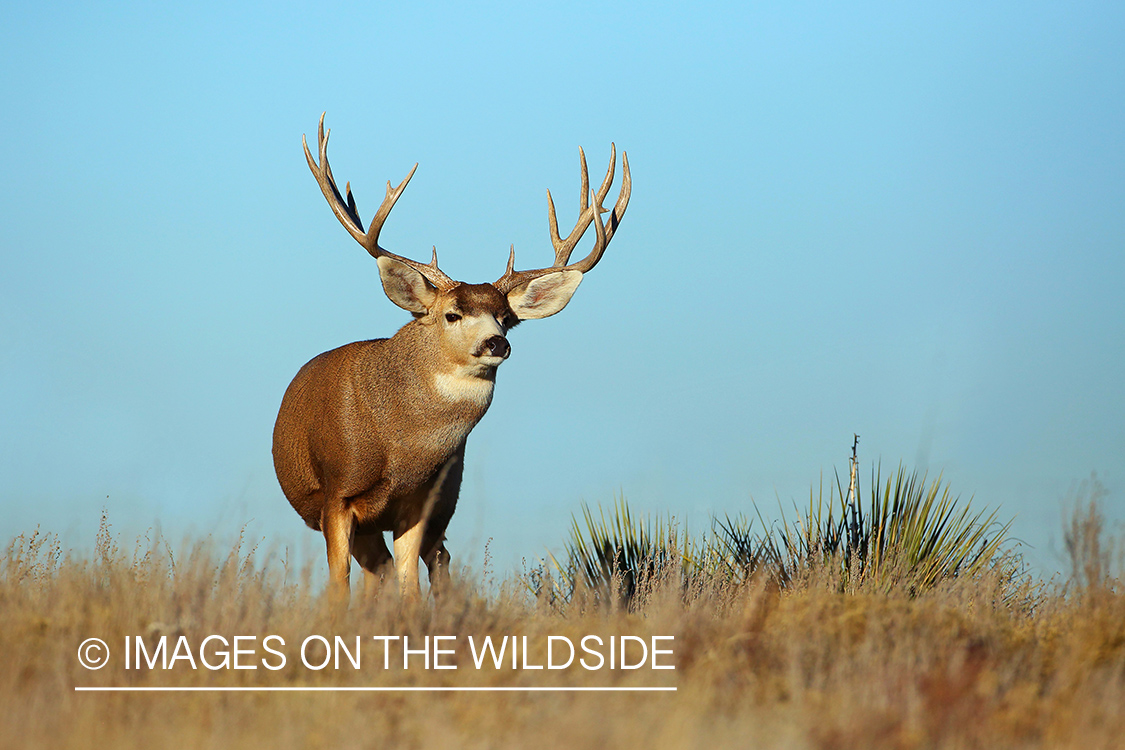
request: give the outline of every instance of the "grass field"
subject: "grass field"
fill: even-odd
[[[161,540],[126,546],[104,524],[92,556],[65,552],[51,534],[33,533],[11,540],[0,573],[0,744],[12,747],[325,747],[649,747],[925,748],[938,747],[1125,748],[1125,593],[1120,576],[1121,554],[1093,502],[1079,504],[1064,530],[1073,570],[1069,579],[1041,583],[1022,573],[1017,553],[998,547],[972,570],[966,565],[920,585],[918,577],[875,575],[845,549],[831,549],[806,532],[811,549],[773,545],[789,567],[782,575],[769,555],[759,555],[737,575],[719,565],[702,565],[683,541],[624,588],[619,570],[604,581],[578,575],[564,563],[526,576],[463,570],[441,600],[409,612],[386,590],[377,602],[354,601],[346,612],[328,606],[309,569],[296,571],[244,547],[220,551],[204,541],[175,559]],[[608,669],[606,648],[601,668],[525,669],[523,662],[476,665],[467,638],[527,637],[529,666],[545,665],[548,636],[564,636],[577,646],[585,636],[629,636],[627,661],[637,663],[640,641],[673,651],[655,661],[676,669]],[[180,687],[675,687],[670,692],[75,692],[75,686]],[[300,661],[300,644],[312,634],[362,647],[357,669],[343,653],[339,667],[309,668]],[[458,669],[425,669],[421,653],[404,670],[397,640],[386,658],[377,636],[408,636],[414,649],[427,636],[449,636],[438,662]],[[107,666],[91,672],[77,662],[78,646],[89,637],[103,638],[111,653]],[[240,663],[257,669],[221,668],[242,635]],[[329,653],[313,640],[307,654],[314,667]],[[131,669],[123,664],[126,638],[130,638]],[[179,657],[163,670],[162,658]],[[166,651],[154,653],[164,635]]]

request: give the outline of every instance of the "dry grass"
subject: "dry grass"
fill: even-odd
[[[1125,600],[1119,563],[1096,504],[1082,503],[1067,522],[1066,535],[1075,574],[1067,584],[1036,584],[1000,565],[913,593],[905,587],[855,585],[841,590],[839,565],[810,566],[781,591],[764,574],[741,584],[699,582],[685,590],[678,571],[665,571],[640,585],[628,610],[576,592],[570,601],[537,602],[519,577],[485,587],[486,575],[464,573],[441,603],[405,612],[388,592],[380,601],[333,613],[303,573],[241,547],[223,555],[203,543],[176,560],[160,540],[124,552],[105,526],[92,558],[65,554],[52,536],[38,533],[13,540],[0,566],[0,742],[11,747],[531,747],[983,747],[1122,747],[1125,739]],[[675,671],[474,669],[463,641],[466,636],[519,635],[542,644],[548,635],[674,635]],[[281,635],[290,661],[281,671],[254,670],[124,670],[120,652],[126,635],[143,635],[150,645],[162,634],[199,643],[206,635]],[[355,635],[460,635],[457,671],[383,669],[381,651],[365,644],[363,669],[309,671],[299,664],[295,646],[309,634]],[[77,693],[75,685],[676,685],[673,693]],[[76,663],[77,644],[95,635],[118,651],[107,668],[88,672]]]

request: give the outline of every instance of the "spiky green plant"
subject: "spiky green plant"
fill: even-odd
[[[673,519],[651,518],[638,519],[634,517],[624,496],[617,496],[609,519],[599,504],[596,518],[589,505],[582,504],[583,523],[573,516],[570,537],[565,546],[565,562],[560,562],[552,556],[554,566],[570,596],[577,587],[587,586],[598,598],[617,597],[626,604],[632,600],[643,581],[651,581],[674,566],[681,568],[693,559],[694,543],[686,534],[681,534]]]
[[[872,484],[869,522],[859,524],[860,533],[853,547],[861,554],[864,571],[876,580],[896,575],[906,575],[914,585],[926,588],[943,578],[976,574],[1001,552],[1006,543],[1011,520],[1001,526],[996,522],[997,510],[971,513],[970,500],[958,509],[958,500],[943,483],[940,475],[927,486],[926,475],[908,474],[901,465],[895,475],[887,478],[880,495],[878,474]]]
[[[712,536],[713,542],[708,551],[710,552],[711,569],[721,573],[727,580],[737,584],[747,582],[753,574],[771,561],[770,549],[761,536],[753,532],[753,519],[747,520],[742,514],[732,517],[726,514],[722,520],[712,516]]]
[[[873,467],[868,504],[849,499],[838,476],[826,497],[823,477],[818,492],[811,488],[807,508],[796,510],[791,521],[782,510],[780,521],[771,527],[755,504],[761,531],[754,531],[754,522],[742,516],[712,517],[711,534],[694,537],[681,531],[672,518],[635,518],[623,496],[616,498],[609,517],[599,505],[596,516],[589,506],[582,505],[582,520],[574,516],[562,563],[552,556],[553,571],[535,570],[527,579],[536,595],[569,601],[578,589],[589,590],[596,600],[632,602],[642,584],[671,576],[684,590],[740,586],[762,570],[784,588],[813,572],[827,572],[841,590],[871,585],[882,590],[899,585],[917,593],[944,579],[975,575],[1005,555],[1009,524],[998,524],[996,511],[972,512],[971,501],[961,502],[939,476],[933,480],[901,467],[883,482],[879,467]]]
[[[928,483],[926,475],[900,468],[883,483],[880,469],[873,467],[869,502],[866,509],[857,501],[848,502],[839,478],[825,499],[823,479],[818,494],[811,490],[806,510],[797,510],[791,523],[782,511],[780,524],[760,535],[751,535],[747,524],[722,523],[716,528],[728,549],[741,551],[740,560],[766,566],[779,583],[786,586],[812,566],[832,566],[838,574],[841,587],[867,582],[881,587],[901,582],[914,590],[929,588],[939,580],[977,573],[1004,551],[1010,522],[1001,526],[996,520],[997,511],[972,513],[969,500],[962,505],[939,476]]]

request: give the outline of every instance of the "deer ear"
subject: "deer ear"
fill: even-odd
[[[436,299],[436,289],[418,272],[404,264],[384,256],[377,259],[383,287],[388,298],[401,308],[416,314],[426,314]]]
[[[583,273],[575,270],[563,270],[541,276],[515,288],[507,294],[509,305],[520,320],[544,318],[556,314],[566,306],[582,279]]]

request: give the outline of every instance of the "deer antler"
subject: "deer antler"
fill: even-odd
[[[346,204],[336,185],[327,156],[327,146],[330,130],[326,133],[324,126],[325,113],[321,115],[318,130],[319,165],[313,157],[303,134],[302,141],[308,165],[335,215],[348,232],[375,258],[387,257],[408,266],[419,273],[438,289],[447,290],[458,284],[438,268],[436,247],[430,264],[423,264],[392,253],[379,246],[378,239],[382,226],[396,202],[417,169],[417,164],[395,189],[388,180],[386,195],[374,216],[368,229],[364,230],[350,187],[350,182],[346,183]]]
[[[562,270],[575,270],[585,273],[592,269],[600,260],[609,242],[612,238],[627,208],[631,191],[631,180],[627,155],[622,153],[623,173],[619,195],[608,222],[602,223],[601,214],[607,211],[601,206],[612,185],[616,161],[616,146],[611,143],[611,157],[607,173],[599,189],[595,192],[590,189],[587,164],[584,152],[580,147],[581,176],[582,180],[579,218],[574,228],[564,240],[559,234],[555,207],[549,190],[547,191],[548,201],[549,228],[555,253],[555,263],[552,267],[522,271],[514,271],[514,247],[511,251],[506,271],[503,276],[493,284],[500,292],[506,294],[513,289],[538,277]],[[571,253],[592,222],[596,225],[597,240],[591,253],[583,259],[568,265]]]

